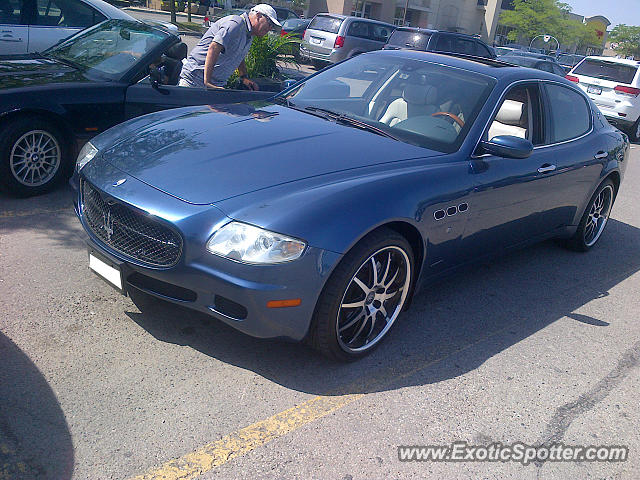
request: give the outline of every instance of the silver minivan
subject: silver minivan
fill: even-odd
[[[307,28],[300,47],[300,58],[310,60],[316,68],[320,68],[329,63],[335,63],[358,54],[382,48],[396,27],[390,24],[364,18],[324,13],[315,16]]]

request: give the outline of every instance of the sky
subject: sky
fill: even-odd
[[[617,24],[621,24],[640,26],[640,0],[610,0],[606,1],[600,0],[560,0],[564,3],[568,3],[572,8],[572,12],[580,15],[587,16],[601,15],[609,19],[612,24],[608,29],[612,29]]]

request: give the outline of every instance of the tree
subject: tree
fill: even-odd
[[[569,5],[556,0],[513,0],[514,9],[503,11],[500,18],[501,22],[513,28],[506,37],[513,42],[522,37],[530,41],[538,35],[547,34],[554,35],[562,45],[573,45],[577,47],[598,46],[602,43],[596,32],[595,27],[583,23],[570,17],[571,9]]]
[[[610,41],[614,44],[616,48],[611,47],[625,57],[632,55],[639,59],[640,55],[640,26],[628,26],[624,24],[618,24],[611,32],[609,36]]]
[[[543,34],[551,34],[557,37],[564,37],[567,27],[566,14],[570,10],[566,4],[562,4],[556,0],[513,0],[514,10],[504,10],[501,14],[500,18],[501,22],[513,28],[507,36],[509,40],[516,41],[519,37],[523,37],[529,40],[538,35]]]

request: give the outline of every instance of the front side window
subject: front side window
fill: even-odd
[[[543,144],[543,136],[540,121],[540,112],[539,91],[536,84],[521,84],[510,89],[505,96],[483,139],[491,141],[494,137],[508,135],[530,140],[535,145]]]
[[[568,87],[552,84],[546,84],[545,87],[548,99],[549,110],[548,121],[550,133],[549,143],[556,143],[574,139],[583,135],[588,132],[591,127],[591,110],[587,102],[583,96]]]
[[[37,14],[36,25],[65,27],[76,28],[87,28],[106,19],[103,15],[89,6],[77,0],[37,0]]]
[[[364,54],[328,69],[307,80],[293,91],[286,94],[291,106],[303,110],[319,108],[365,123],[390,134],[400,141],[445,152],[455,152],[463,141],[495,84],[494,78],[457,68],[412,59]]]

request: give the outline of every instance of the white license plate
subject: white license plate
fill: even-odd
[[[318,38],[311,38],[310,41],[313,44],[318,45],[322,43],[322,39]]]
[[[587,88],[587,93],[595,94],[596,95],[600,95],[602,92],[602,87],[598,86],[589,85]]]
[[[122,291],[122,280],[121,271],[117,268],[108,264],[91,253],[89,253],[89,267],[100,276],[121,291]]]

